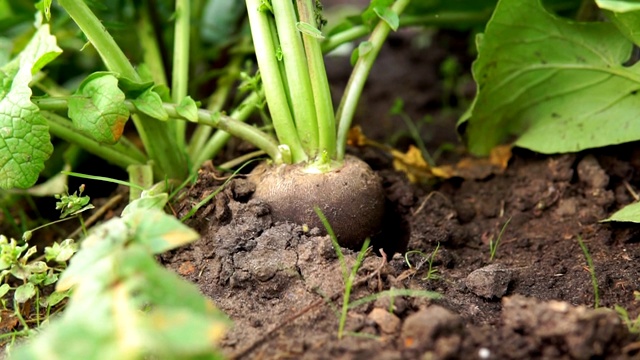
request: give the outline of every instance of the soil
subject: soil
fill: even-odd
[[[199,286],[235,323],[221,345],[228,358],[264,359],[640,359],[639,335],[630,333],[624,321],[611,309],[620,304],[634,320],[640,309],[633,292],[640,289],[638,226],[598,222],[634,199],[633,186],[640,183],[640,156],[637,143],[573,154],[546,156],[516,149],[506,171],[479,179],[452,179],[429,184],[411,184],[403,173],[393,171],[389,155],[377,149],[349,149],[364,160],[382,177],[389,211],[383,236],[374,239],[374,250],[367,252],[351,290],[350,301],[377,294],[379,298],[348,310],[344,337],[338,338],[339,315],[345,289],[341,264],[329,238],[316,229],[272,220],[269,206],[251,198],[255,186],[245,178],[236,178],[188,223],[203,235],[200,241],[162,256],[162,262]],[[457,113],[442,105],[442,80],[438,68],[454,47],[463,68],[470,68],[466,34],[438,33],[429,50],[415,46],[415,37],[403,33],[393,38],[372,73],[358,117],[366,135],[379,141],[388,141],[392,135],[405,131],[404,122],[387,114],[397,96],[404,100],[406,114],[416,120],[427,114],[435,119],[426,140],[430,150],[455,140],[454,125]],[[196,184],[188,190],[176,211],[181,215],[223,183],[211,166],[204,166]],[[341,85],[348,70],[348,59],[334,57],[328,62],[333,84]],[[583,241],[593,262],[599,295],[595,294],[588,263],[578,241]],[[390,289],[414,290],[414,295],[386,297],[379,295]],[[469,84],[460,83],[455,101],[468,101]],[[342,249],[348,269],[355,264],[358,251]],[[501,238],[492,260],[488,244]],[[433,291],[441,295],[434,299],[419,291]]]

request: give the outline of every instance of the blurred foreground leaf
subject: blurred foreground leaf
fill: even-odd
[[[636,45],[640,45],[640,2],[636,1],[612,0],[596,0],[596,4],[602,9],[605,14],[629,40],[633,41]]]
[[[156,262],[153,254],[199,238],[197,234],[173,217],[157,210],[157,206],[164,203],[165,198],[150,197],[151,201],[141,201],[128,210],[124,218],[115,218],[93,229],[88,237],[83,241],[81,250],[71,259],[69,266],[61,276],[56,289],[61,294],[71,288],[72,293],[65,311],[35,338],[14,352],[12,359],[86,359],[90,360],[135,359],[222,359],[215,345],[226,332],[229,322],[225,315],[200,293],[198,288]],[[29,296],[26,290],[21,299]]]

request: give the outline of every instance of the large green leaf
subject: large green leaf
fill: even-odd
[[[44,167],[44,161],[49,158],[53,150],[46,121],[40,114],[37,106],[30,101],[31,91],[29,84],[34,74],[60,54],[62,50],[57,46],[55,37],[50,34],[48,25],[41,25],[27,46],[20,54],[18,58],[2,67],[0,71],[0,188],[11,188],[15,187],[26,188],[34,184]]]
[[[466,127],[459,128],[467,139],[469,148],[473,153],[485,155],[497,144],[516,138],[515,145],[544,153],[569,152],[632,141],[640,139],[640,124],[637,120],[637,112],[640,107],[640,70],[637,64],[628,68],[623,65],[630,57],[632,45],[611,23],[578,23],[549,14],[537,0],[501,0],[483,35],[477,38],[479,55],[473,66],[473,74],[478,86],[478,93],[472,107],[458,125],[466,123]]]
[[[615,24],[621,32],[637,45],[640,45],[640,2],[636,1],[612,0],[596,0],[597,5],[599,6],[611,21],[611,22]]]

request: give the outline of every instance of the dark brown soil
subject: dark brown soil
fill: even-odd
[[[392,289],[432,290],[442,295],[440,299],[410,296],[385,297],[349,310],[346,322],[347,335],[338,340],[338,314],[344,292],[343,274],[331,241],[316,228],[305,232],[300,225],[272,222],[269,207],[251,198],[254,187],[247,179],[235,180],[188,223],[202,233],[201,241],[162,257],[165,264],[198,285],[236,324],[221,345],[229,358],[266,359],[627,359],[640,358],[640,342],[612,309],[616,303],[627,309],[634,320],[640,307],[633,294],[640,289],[640,247],[637,226],[599,223],[613,211],[633,201],[631,190],[640,182],[638,143],[568,155],[544,156],[517,149],[506,171],[480,180],[451,179],[431,186],[410,184],[403,174],[393,171],[387,154],[370,149],[351,150],[370,164],[383,179],[387,200],[396,217],[388,219],[386,236],[376,241],[392,244],[408,243],[409,255],[367,253],[352,290],[351,301]],[[403,37],[396,49],[384,53],[366,93],[372,108],[363,107],[360,120],[366,134],[381,141],[405,127],[399,119],[383,115],[379,123],[373,123],[367,114],[385,114],[397,96],[404,99],[408,114],[416,119],[429,113],[447,125],[447,133],[429,143],[430,148],[455,138],[452,121],[457,114],[436,109],[439,97],[438,67],[447,53],[441,47],[418,51]],[[195,204],[222,184],[210,169],[205,168],[178,208],[181,216]],[[594,310],[595,295],[587,262],[577,239],[582,238],[593,260],[599,291],[600,309]],[[495,239],[508,221],[494,259],[490,260],[489,241]],[[343,249],[349,267],[355,263],[357,253]],[[430,275],[428,279],[429,257],[438,245]],[[440,35],[451,44],[460,34]],[[340,77],[343,68],[335,64],[334,76]]]

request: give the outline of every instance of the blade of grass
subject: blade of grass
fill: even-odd
[[[345,291],[343,297],[343,301],[341,314],[339,324],[338,334],[338,338],[341,339],[343,335],[346,322],[347,314],[349,306],[350,297],[354,281],[355,281],[356,275],[364,258],[366,252],[369,246],[370,240],[368,237],[363,244],[362,248],[358,254],[356,259],[356,263],[352,266],[351,271],[347,280],[345,284]]]
[[[144,188],[138,185],[133,183],[120,180],[106,177],[90,175],[79,173],[67,171],[62,171],[60,172],[66,175],[93,180],[109,182],[118,184],[137,189],[142,191],[146,190]]]
[[[339,260],[343,277],[343,282],[346,284],[348,277],[348,271],[345,259],[340,246],[337,240],[337,238],[331,226],[326,217],[318,206],[314,206],[314,210],[321,221],[326,230],[329,235]]]
[[[436,292],[428,291],[424,290],[406,289],[390,289],[374,294],[361,298],[350,303],[348,307],[351,309],[361,305],[375,301],[382,298],[390,298],[398,296],[402,296],[421,297],[432,299],[438,299],[442,297],[442,295]]]
[[[343,279],[345,284],[345,290],[343,296],[343,301],[339,321],[338,338],[341,339],[343,337],[349,305],[350,296],[357,272],[363,260],[369,246],[370,240],[369,238],[365,239],[361,249],[358,253],[355,264],[351,268],[350,273],[347,269],[345,258],[334,232],[326,217],[318,206],[314,206],[314,210],[320,219],[331,239],[334,248],[338,257],[343,275]]]
[[[582,250],[588,265],[589,271],[591,277],[594,294],[594,308],[599,308],[599,290],[598,283],[593,262],[590,254],[581,236],[579,234],[577,238],[579,246]]]
[[[492,238],[489,240],[490,254],[490,262],[493,261],[505,230],[507,226],[511,220],[511,216],[505,223],[502,228],[495,242],[494,242]]]

